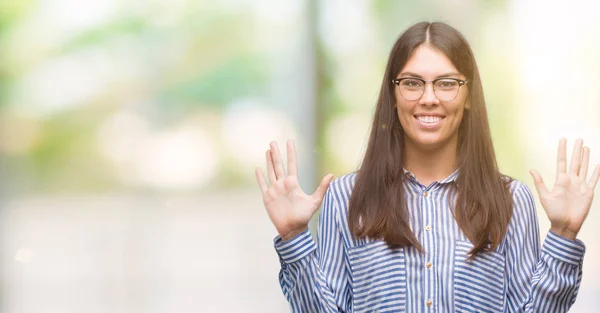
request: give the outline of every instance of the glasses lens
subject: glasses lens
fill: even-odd
[[[435,82],[434,91],[435,89],[435,94],[438,99],[442,101],[450,101],[455,99],[458,93],[460,85],[457,81],[448,79],[442,79]]]
[[[403,98],[407,100],[415,100],[419,99],[422,95],[424,90],[424,83],[417,79],[402,79],[399,84],[400,91]]]

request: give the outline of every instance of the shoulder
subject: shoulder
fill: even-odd
[[[355,171],[351,173],[345,174],[335,178],[330,184],[328,192],[335,196],[343,196],[341,197],[349,196],[351,193],[355,183],[357,174]]]
[[[333,203],[342,212],[347,212],[348,205],[351,194],[356,180],[357,174],[356,172],[352,172],[337,177],[331,182],[327,192],[328,201]]]
[[[514,179],[509,183],[509,189],[512,195],[513,205],[513,214],[511,220],[511,224],[527,224],[537,219],[537,215],[535,205],[535,199],[533,194],[531,190],[524,182]]]
[[[516,179],[510,178],[504,178],[510,181],[508,186],[511,194],[512,194],[513,202],[515,206],[525,206],[529,204],[533,204],[534,200],[532,192],[530,188],[523,182]]]

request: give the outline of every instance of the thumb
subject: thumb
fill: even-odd
[[[333,174],[327,174],[321,181],[319,185],[315,191],[312,196],[317,200],[320,202],[323,199],[326,192],[334,176]]]
[[[549,192],[545,185],[545,184],[540,174],[535,170],[531,169],[529,172],[532,177],[534,181],[535,187],[540,197],[544,195]]]

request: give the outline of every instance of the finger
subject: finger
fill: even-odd
[[[594,172],[593,171],[592,176],[588,184],[591,188],[593,190],[594,190],[600,178],[600,165],[596,165]]]
[[[277,179],[274,169],[271,153],[271,150],[267,150],[266,153],[266,159],[268,175],[270,184],[273,184]]]
[[[270,145],[271,147],[271,155],[275,172],[277,179],[285,177],[285,172],[283,167],[281,154],[278,147],[277,143],[273,140]]]
[[[259,187],[260,187],[263,194],[267,192],[268,190],[268,186],[262,173],[262,171],[260,168],[256,168],[255,171],[255,173]]]
[[[581,161],[581,167],[579,171],[579,176],[581,181],[585,182],[586,178],[587,180],[589,161],[590,154],[590,150],[588,146],[584,147],[583,148],[583,153]]]
[[[530,173],[533,178],[536,189],[540,197],[548,193],[549,192],[545,185],[541,176],[536,170],[530,170]]]
[[[567,162],[566,157],[566,139],[562,137],[559,141],[557,155],[557,176],[562,173],[566,173],[566,166]]]
[[[297,157],[293,140],[292,141],[291,139],[287,141],[287,153],[288,171],[288,175],[293,176],[297,176],[297,161],[296,157]]]
[[[579,173],[581,162],[582,153],[583,141],[582,139],[577,139],[575,142],[571,159],[570,172],[570,174],[573,174],[578,175]]]
[[[312,196],[318,200],[322,200],[334,176],[333,174],[327,174],[321,181],[319,185],[315,191]]]

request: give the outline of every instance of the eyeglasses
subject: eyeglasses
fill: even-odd
[[[432,82],[434,93],[437,99],[441,101],[451,101],[455,99],[458,94],[460,87],[467,83],[467,80],[463,80],[452,78],[439,78],[432,81],[427,81],[419,78],[409,77],[402,78],[394,79],[391,82],[400,87],[400,93],[403,98],[409,101],[419,100],[423,96],[425,89],[427,83]]]

